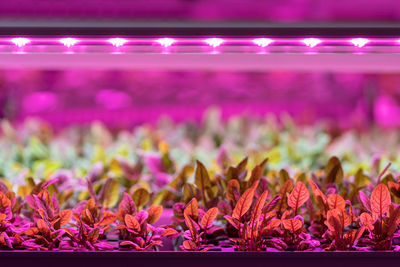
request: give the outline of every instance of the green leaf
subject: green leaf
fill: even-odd
[[[140,208],[144,206],[149,202],[150,198],[150,193],[144,188],[138,188],[133,194],[133,199],[136,205]]]
[[[206,206],[206,189],[211,186],[211,184],[208,172],[204,165],[199,161],[197,161],[197,166],[195,176],[195,182],[196,186],[200,189],[203,197],[204,206]]]
[[[336,157],[331,157],[326,166],[324,171],[325,175],[325,184],[334,183],[341,183],[343,179],[344,175],[342,167],[340,160]]]
[[[109,178],[106,182],[102,189],[101,200],[103,206],[110,207],[114,207],[117,203],[119,199],[120,194],[119,193],[119,183],[114,179]]]

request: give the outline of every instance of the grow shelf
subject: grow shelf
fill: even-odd
[[[29,27],[25,25],[5,25],[0,30],[0,67],[15,68],[43,68],[62,69],[74,67],[96,69],[116,68],[121,69],[165,69],[170,70],[185,69],[232,70],[268,70],[355,71],[380,72],[400,70],[400,34],[397,25],[369,25],[365,26],[355,25],[326,25],[315,27],[308,25],[299,26],[291,25],[283,26],[258,24],[241,26],[230,24],[200,26],[196,24],[189,25],[175,24],[160,25],[124,24],[117,24],[99,27],[89,24],[80,27],[61,23],[51,26],[38,25]]]
[[[396,265],[400,258],[400,254],[391,252],[372,252],[368,253],[358,252],[326,252],[322,253],[308,252],[204,252],[200,253],[196,252],[41,252],[41,253],[18,251],[0,252],[1,264],[17,266],[30,266],[34,267],[51,266],[69,266],[84,267],[90,265],[94,265],[99,267],[114,266],[191,266],[195,267],[214,266],[218,267],[228,265],[233,267],[252,266],[280,266],[284,267],[301,266],[313,267],[328,266],[341,266],[346,267],[357,266],[374,267],[378,265]]]

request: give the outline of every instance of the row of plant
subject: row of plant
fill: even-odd
[[[51,127],[43,122],[28,120],[23,125],[12,125],[6,121],[2,121],[0,139],[0,175],[13,191],[19,196],[25,199],[34,184],[42,180],[56,179],[58,188],[63,196],[59,199],[71,208],[88,197],[86,180],[90,181],[96,190],[106,184],[110,191],[128,192],[132,195],[139,189],[146,192],[152,204],[172,208],[175,203],[190,201],[193,189],[195,160],[199,160],[205,164],[211,177],[223,175],[230,166],[241,161],[244,155],[249,155],[248,168],[253,168],[265,158],[269,159],[264,175],[269,177],[270,183],[274,184],[279,181],[279,171],[284,168],[291,177],[295,177],[301,172],[318,172],[329,159],[329,155],[338,155],[341,159],[341,165],[347,179],[355,176],[361,168],[367,176],[376,177],[379,173],[382,162],[391,162],[394,170],[400,169],[400,161],[396,155],[399,145],[395,130],[384,134],[385,138],[381,138],[380,132],[372,130],[366,133],[343,132],[339,134],[327,133],[326,128],[297,126],[287,118],[280,124],[270,118],[263,120],[253,118],[249,120],[244,116],[222,121],[211,111],[202,124],[162,122],[157,125],[138,126],[131,131],[111,131],[103,125],[96,123],[80,127],[68,127],[58,132],[54,132]],[[369,182],[361,178],[357,186],[362,186]],[[118,197],[113,197],[111,204],[117,204]]]
[[[86,191],[63,190],[64,179],[56,178],[35,183],[34,179],[28,178],[25,185],[15,187],[4,179],[0,184],[0,245],[2,249],[59,250],[105,250],[128,249],[141,251],[158,249],[171,240],[177,249],[188,251],[205,251],[218,248],[220,244],[229,245],[238,251],[268,251],[377,250],[400,250],[399,240],[400,207],[397,203],[400,197],[400,184],[389,171],[390,163],[376,176],[367,176],[361,169],[354,175],[346,174],[338,158],[332,157],[323,169],[305,173],[300,172],[293,175],[283,169],[278,172],[268,169],[268,158],[250,168],[247,157],[234,166],[228,166],[220,172],[211,172],[198,160],[194,168],[184,167],[167,186],[155,193],[143,183],[122,184],[113,178],[88,177],[85,182]],[[173,216],[160,224],[161,213],[171,206],[173,211]]]
[[[12,124],[4,119],[0,125],[0,175],[18,185],[22,185],[28,176],[50,179],[58,175],[67,176],[75,189],[85,188],[85,184],[78,182],[87,176],[107,171],[107,177],[132,180],[138,177],[151,182],[152,189],[162,187],[172,180],[176,173],[185,166],[199,160],[207,166],[211,172],[220,172],[229,165],[236,163],[246,156],[250,157],[249,164],[253,166],[268,156],[269,168],[277,170],[284,168],[289,171],[314,170],[320,169],[332,154],[341,158],[344,170],[353,174],[361,167],[366,171],[376,174],[376,157],[391,162],[396,169],[400,169],[400,161],[397,154],[400,144],[396,131],[384,132],[372,128],[367,132],[341,131],[323,124],[308,126],[297,125],[287,117],[279,120],[272,116],[264,119],[244,116],[232,117],[223,121],[217,113],[210,111],[202,123],[181,122],[176,123],[166,120],[154,125],[140,125],[131,129],[112,131],[100,123],[94,122],[84,126],[72,126],[56,131],[49,125],[41,121],[28,119],[23,124]]]

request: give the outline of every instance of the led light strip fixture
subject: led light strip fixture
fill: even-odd
[[[67,51],[89,53],[91,49],[73,49],[77,47],[110,47],[115,49],[107,50],[95,50],[93,51],[111,52],[115,51],[124,52],[198,52],[202,53],[217,52],[261,52],[269,49],[273,52],[307,52],[311,50],[319,52],[341,52],[380,51],[372,48],[382,47],[389,48],[389,52],[400,52],[395,49],[400,47],[400,25],[345,25],[329,24],[325,25],[251,24],[235,23],[218,24],[174,23],[138,24],[126,22],[121,24],[108,23],[104,25],[80,23],[61,22],[56,25],[50,25],[46,23],[39,25],[32,25],[8,24],[0,25],[0,52],[10,52],[10,46],[25,48],[24,52],[61,52],[54,47],[66,47]],[[36,50],[27,47],[41,47]],[[141,47],[145,49],[130,49]],[[197,49],[192,50],[187,47]],[[289,48],[299,48],[293,50]]]
[[[293,25],[288,27],[276,26],[252,25],[244,27],[240,25],[212,25],[208,27],[193,25],[178,25],[134,26],[125,24],[108,27],[68,27],[59,25],[54,28],[46,26],[40,27],[0,27],[0,68],[21,68],[25,67],[42,68],[116,68],[139,69],[152,68],[178,70],[188,69],[223,70],[273,70],[354,71],[387,72],[400,71],[400,26],[359,26],[355,27],[331,25],[321,27],[313,25],[303,26]]]
[[[317,38],[313,37],[301,38],[269,38],[265,37],[245,38],[232,38],[228,37],[224,38],[216,37],[192,38],[184,38],[180,37],[174,38],[167,37],[159,38],[140,38],[118,37],[104,38],[82,37],[66,37],[62,38],[56,37],[51,38],[47,37],[27,37],[13,37],[12,38],[0,37],[0,45],[13,45],[20,47],[31,45],[35,46],[50,45],[58,45],[68,47],[68,48],[79,45],[108,45],[116,47],[129,46],[151,46],[158,45],[165,48],[173,46],[207,46],[215,48],[225,46],[265,47],[278,46],[303,46],[313,48],[319,46],[349,46],[361,48],[368,46],[389,46],[400,47],[400,38],[366,38],[362,37],[348,38]]]

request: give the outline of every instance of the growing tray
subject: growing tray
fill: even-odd
[[[45,266],[64,267],[113,266],[119,267],[126,266],[162,266],[209,267],[213,266],[224,267],[276,266],[279,267],[292,267],[296,266],[319,267],[338,266],[336,267],[359,266],[367,267],[386,266],[396,266],[400,260],[400,253],[394,252],[133,252],[129,251],[107,252],[45,252],[23,251],[4,251],[0,253],[1,266],[41,267]]]

